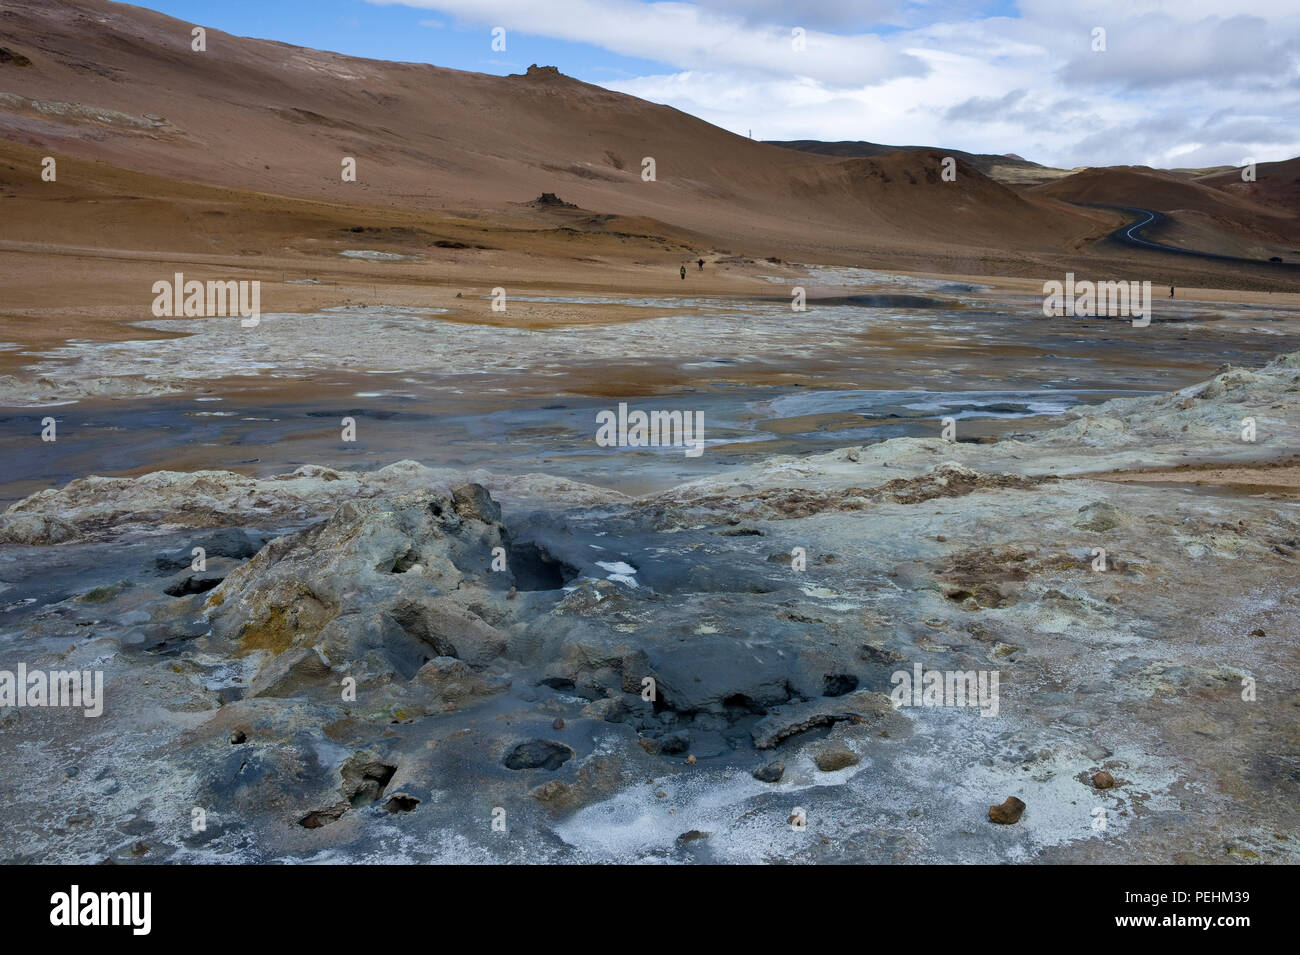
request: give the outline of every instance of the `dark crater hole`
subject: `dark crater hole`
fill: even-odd
[[[554,556],[536,543],[526,542],[511,545],[508,551],[508,565],[514,577],[516,589],[522,591],[552,591],[560,589],[578,576],[579,570]]]

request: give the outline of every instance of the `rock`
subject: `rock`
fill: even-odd
[[[689,765],[695,765],[697,762],[697,757],[693,754],[687,755],[687,757],[685,762]]]
[[[548,192],[542,192],[538,198],[532,201],[533,205],[544,207],[569,208],[579,208],[574,204],[566,202],[559,198],[556,194]],[[531,78],[544,77],[556,78],[560,76],[558,69],[552,66],[539,67],[535,64],[529,67],[525,75]]]
[[[784,763],[778,760],[765,764],[752,772],[752,777],[761,782],[773,783],[778,782],[782,779],[784,772]]]
[[[562,730],[565,728],[566,724],[563,718],[557,718],[553,721],[552,728],[556,730]]]
[[[685,752],[689,749],[691,739],[688,731],[677,731],[663,736],[659,739],[661,753],[667,754],[677,754]]]
[[[462,518],[475,520],[489,524],[499,524],[501,520],[501,509],[482,485],[475,483],[469,483],[453,488],[452,495],[456,511]]]
[[[236,656],[260,650],[275,654],[313,646],[332,667],[364,660],[408,680],[430,656],[452,656],[480,665],[496,659],[505,648],[505,636],[465,606],[487,590],[484,556],[503,543],[500,526],[462,521],[448,497],[429,493],[386,500],[348,502],[326,521],[273,540],[246,563],[232,571],[206,601],[214,641]],[[470,495],[479,507],[487,507],[478,495]],[[424,568],[422,573],[410,572],[417,563]]]
[[[78,539],[105,539],[132,527],[153,531],[169,525],[199,528],[262,524],[327,516],[339,506],[350,502],[415,493],[428,494],[431,487],[464,486],[465,477],[492,488],[497,497],[519,502],[564,502],[573,507],[629,501],[622,493],[542,474],[499,476],[482,471],[464,472],[429,468],[406,459],[372,472],[348,472],[307,464],[292,472],[259,479],[224,470],[159,471],[132,478],[88,477],[72,481],[63,488],[42,490],[10,506],[0,517],[0,543],[47,545]]]
[[[860,760],[859,756],[842,744],[832,744],[819,750],[814,757],[814,761],[820,771],[831,772],[859,764]]]
[[[77,536],[77,528],[72,522],[60,519],[52,515],[27,513],[15,513],[14,509],[33,499],[29,498],[24,502],[14,505],[0,519],[0,540],[18,545],[31,544],[55,544],[70,540]]]
[[[469,703],[478,701],[499,692],[506,687],[502,684],[490,684],[464,662],[453,657],[439,656],[425,664],[417,672],[412,682],[430,690],[439,704],[438,708],[445,712],[457,710]]]
[[[608,722],[622,722],[626,714],[626,705],[622,699],[617,697],[599,699],[583,707],[581,715],[588,718],[602,720]]]
[[[998,824],[1009,825],[1018,822],[1026,808],[1026,804],[1014,796],[1009,796],[1002,804],[989,807],[988,814],[990,820]]]
[[[619,670],[621,674],[621,690],[626,693],[640,695],[643,691],[643,680],[647,677],[654,677],[647,654],[641,650],[637,650],[624,654],[619,662]]]
[[[797,733],[843,721],[860,722],[872,722],[894,712],[888,696],[870,691],[858,691],[845,696],[815,700],[809,703],[784,706],[780,713],[772,713],[759,720],[750,731],[757,749],[769,749]]]
[[[330,676],[330,667],[318,651],[313,648],[295,648],[276,656],[263,667],[250,682],[247,695],[252,699],[261,696],[284,697],[298,695],[304,691],[325,681]]]
[[[1106,790],[1114,787],[1115,783],[1114,777],[1107,770],[1102,770],[1092,775],[1092,782],[1095,787],[1100,790]]]
[[[1132,517],[1121,509],[1107,502],[1096,502],[1078,508],[1079,517],[1075,521],[1075,526],[1081,529],[1097,532],[1109,531],[1121,526],[1132,523]]]

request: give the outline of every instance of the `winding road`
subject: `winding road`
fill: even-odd
[[[1075,202],[1080,206],[1123,212],[1139,216],[1136,220],[1110,233],[1106,238],[1128,245],[1207,260],[1240,264],[1291,271],[1300,269],[1300,263],[1279,262],[1222,255],[1177,247],[1152,241],[1141,236],[1142,231],[1149,227],[1162,224],[1167,218],[1162,212],[1142,208],[1091,203]]]

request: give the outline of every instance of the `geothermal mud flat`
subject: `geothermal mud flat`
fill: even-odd
[[[639,497],[551,475],[433,469],[407,460],[364,474],[311,466],[264,478],[212,470],[77,480],[17,502],[0,519],[0,636],[6,657],[34,669],[103,671],[104,713],[12,706],[0,712],[0,817],[6,861],[729,861],[981,862],[1297,861],[1299,502],[1289,494],[1102,480],[1099,472],[1276,461],[1300,447],[1300,354],[1286,354],[1255,370],[1236,368],[1172,393],[1124,398],[1064,413],[1060,426],[973,444],[909,436],[817,455],[777,456]],[[891,700],[901,672],[978,674],[981,705],[927,705],[924,695]],[[1014,824],[994,824],[988,809],[1013,795],[1027,807]]]

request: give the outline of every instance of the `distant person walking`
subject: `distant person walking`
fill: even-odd
[[[1170,298],[1174,298],[1175,297],[1175,293],[1174,286],[1170,285]]]
[[[701,257],[698,261],[699,272],[703,270],[704,261]]]
[[[683,264],[680,268],[681,279],[684,280],[686,276],[686,270]]]

